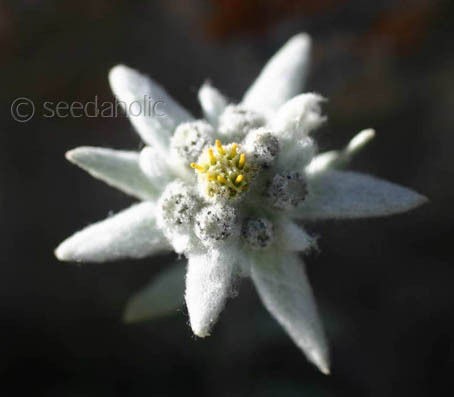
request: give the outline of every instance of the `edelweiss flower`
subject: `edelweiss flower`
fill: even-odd
[[[425,202],[424,197],[406,188],[364,174],[336,170],[375,135],[372,129],[361,131],[343,150],[318,154],[311,133],[325,121],[320,108],[323,98],[315,93],[300,94],[309,58],[310,38],[302,33],[294,37],[269,61],[239,104],[228,104],[226,98],[209,84],[203,84],[198,95],[205,119],[196,120],[152,80],[125,66],[114,66],[109,77],[113,92],[124,105],[132,123],[146,144],[140,153],[99,148],[81,147],[68,152],[67,158],[94,176],[142,201],[107,219],[86,228],[64,241],[56,250],[57,258],[64,261],[101,262],[126,258],[141,258],[171,249],[187,258],[185,299],[192,330],[199,337],[207,336],[232,292],[236,277],[250,277],[266,307],[313,363],[326,373],[330,372],[327,345],[310,286],[299,254],[309,251],[316,241],[303,228],[306,222],[319,219],[372,217],[389,215],[409,210]],[[179,290],[175,268],[133,299],[126,314],[130,319],[138,318],[147,310],[144,304],[161,294],[171,296],[163,305],[172,307],[172,288]],[[133,106],[144,105],[147,96],[162,104],[165,114],[146,114]]]

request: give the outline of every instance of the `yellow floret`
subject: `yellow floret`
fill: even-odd
[[[240,144],[233,143],[223,146],[220,140],[216,140],[214,146],[206,148],[198,160],[198,163],[191,163],[190,166],[199,174],[199,183],[203,183],[204,187],[204,191],[209,198],[221,197],[230,199],[238,197],[241,193],[247,190],[251,178],[254,174],[252,168],[248,163],[245,153],[241,152]]]

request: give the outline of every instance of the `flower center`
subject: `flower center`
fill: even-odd
[[[241,152],[238,144],[234,143],[223,146],[220,140],[216,140],[215,145],[210,147],[206,148],[199,158],[197,163],[190,163],[191,167],[195,169],[199,177],[199,182],[202,182],[205,189],[205,193],[209,198],[222,197],[230,199],[235,198],[248,189],[249,181],[252,173],[252,169],[249,163],[247,162],[245,153]]]

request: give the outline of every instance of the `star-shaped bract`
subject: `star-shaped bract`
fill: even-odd
[[[115,66],[108,75],[111,87],[146,146],[139,153],[91,147],[81,147],[67,152],[67,159],[114,187],[141,201],[113,216],[87,227],[66,240],[55,251],[61,261],[102,262],[127,258],[141,258],[172,250],[187,257],[187,267],[176,266],[159,276],[155,282],[131,299],[125,317],[130,321],[164,313],[182,304],[176,294],[181,293],[185,281],[185,299],[193,332],[200,337],[208,336],[233,289],[237,277],[250,277],[263,303],[310,360],[325,373],[329,373],[329,360],[326,340],[300,254],[314,248],[315,240],[302,228],[305,222],[321,219],[340,219],[385,216],[410,210],[425,202],[424,197],[406,188],[360,173],[338,170],[375,135],[372,129],[362,131],[342,150],[316,154],[316,146],[310,134],[326,120],[321,114],[322,96],[312,93],[300,94],[307,73],[311,42],[307,35],[300,34],[290,39],[271,59],[238,104],[228,104],[227,98],[206,82],[198,93],[204,120],[196,120],[153,80],[125,66]],[[146,112],[150,102],[159,105],[159,112]]]

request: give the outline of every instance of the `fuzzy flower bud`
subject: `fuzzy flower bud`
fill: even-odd
[[[242,237],[248,244],[252,248],[256,249],[265,248],[269,246],[272,242],[274,237],[274,226],[271,221],[265,218],[247,218],[243,224],[241,233]]]
[[[177,181],[172,183],[167,186],[159,200],[158,205],[158,219],[159,221],[165,229],[178,230],[187,229],[188,227],[193,221],[194,214],[200,209],[200,202],[198,198],[191,188],[182,182]]]
[[[212,137],[214,133],[213,127],[205,121],[201,120],[187,122],[179,125],[171,139],[171,150],[177,157],[186,163],[195,161],[203,151],[204,147],[212,143]]]
[[[238,105],[228,105],[219,119],[219,126],[218,130],[219,134],[230,141],[240,140],[252,129],[258,128],[264,125],[265,123],[264,117],[255,112],[246,109]]]
[[[237,211],[232,207],[225,205],[216,204],[205,207],[196,215],[195,222],[195,233],[200,240],[205,243],[212,243],[218,241],[224,240],[228,238],[237,231]]]
[[[245,139],[244,144],[245,151],[249,154],[251,158],[255,163],[266,166],[269,166],[273,161],[279,152],[279,142],[276,136],[275,136],[270,132],[263,128],[259,128],[248,133]]]
[[[299,172],[292,171],[280,174],[276,174],[273,178],[268,188],[268,196],[273,206],[280,209],[291,209],[298,206],[299,204],[303,202],[307,195],[307,185],[305,179]]]

